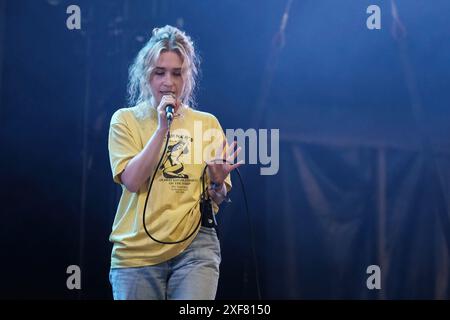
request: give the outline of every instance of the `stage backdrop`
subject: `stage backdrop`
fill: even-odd
[[[278,174],[262,176],[259,164],[241,166],[250,211],[251,225],[246,214],[243,192],[237,175],[233,174],[232,202],[224,205],[219,216],[222,251],[221,275],[217,297],[221,299],[258,299],[255,277],[258,270],[261,297],[267,299],[450,299],[449,259],[450,153],[450,29],[448,25],[449,0],[346,0],[290,1],[94,0],[0,0],[0,151],[1,202],[0,247],[2,252],[0,298],[65,299],[112,299],[108,277],[111,246],[108,240],[121,188],[113,183],[108,158],[107,140],[110,118],[117,109],[126,106],[127,69],[155,26],[177,25],[191,34],[203,61],[196,108],[215,114],[225,129],[280,129]],[[81,267],[81,290],[69,290],[66,285],[68,265]],[[81,29],[67,29],[68,6],[77,4],[81,11]],[[369,30],[366,23],[370,4],[380,7],[381,29]],[[381,289],[367,288],[370,266],[380,267]],[[255,257],[252,253],[251,228],[254,232]]]

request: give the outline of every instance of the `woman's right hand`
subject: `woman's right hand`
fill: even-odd
[[[161,130],[165,132],[168,130],[168,126],[166,114],[166,107],[167,105],[171,105],[175,107],[174,113],[178,110],[178,106],[180,102],[180,101],[175,98],[175,96],[171,95],[164,95],[161,100],[157,108],[158,116],[158,130]]]

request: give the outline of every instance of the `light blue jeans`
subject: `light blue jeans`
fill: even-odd
[[[113,296],[115,300],[161,300],[165,299],[184,300],[213,300],[215,298],[219,276],[219,267],[221,260],[220,246],[215,229],[211,228],[201,227],[199,232],[189,247],[179,255],[165,262],[156,265],[140,267],[122,268],[111,268],[109,277],[113,292]]]

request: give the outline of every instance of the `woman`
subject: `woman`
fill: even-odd
[[[206,224],[199,225],[202,188],[201,177],[207,163],[207,197],[212,200],[213,210],[217,212],[218,206],[225,198],[231,187],[229,173],[242,163],[232,164],[240,150],[234,152],[235,144],[227,147],[222,129],[218,121],[213,115],[191,109],[198,65],[198,61],[191,38],[175,27],[154,28],[152,37],[139,53],[130,69],[129,80],[130,108],[124,108],[116,111],[111,120],[109,138],[109,152],[114,181],[122,185],[122,193],[109,239],[113,243],[110,276],[114,299],[215,299],[219,274],[220,248],[215,229]],[[166,114],[166,106],[174,106],[174,116],[170,126]],[[147,199],[148,188],[151,183],[151,191]],[[214,154],[210,150],[219,150]]]

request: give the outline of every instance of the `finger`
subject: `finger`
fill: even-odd
[[[162,111],[161,112],[165,110],[165,108],[168,103],[168,101],[167,101],[169,96],[165,95],[163,96],[162,96],[161,100],[157,108],[158,111]]]
[[[177,101],[176,100],[174,97],[166,95],[167,96],[163,96],[165,97],[164,102],[165,106],[169,105],[170,104],[174,106],[175,107]]]
[[[158,105],[158,110],[163,117],[166,118],[166,107],[169,105],[171,105],[175,107],[175,99],[172,97],[168,95],[165,95],[161,100],[159,107]]]
[[[176,97],[173,95],[172,95],[167,94],[162,97],[162,101],[165,101],[167,103],[174,103],[175,105],[176,101]]]
[[[238,147],[238,149],[234,151],[232,155],[231,155],[227,158],[227,162],[234,162],[234,161],[237,157],[241,151],[243,149],[240,147]]]
[[[235,164],[230,166],[230,171],[231,171],[239,167],[244,164],[244,161],[242,160],[240,161],[239,162]]]
[[[225,157],[226,147],[226,143],[227,145],[226,139],[223,139],[222,141],[222,145],[220,145],[216,148],[215,159],[224,159]]]
[[[227,151],[228,157],[232,154],[237,144],[237,141],[233,141],[233,143],[232,144],[228,146]]]
[[[220,159],[224,159],[226,158],[227,148],[227,143],[226,139],[223,139],[222,142],[222,151],[220,157]]]

